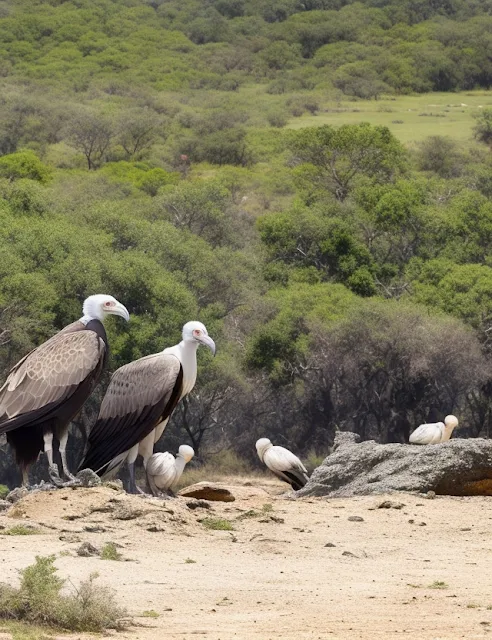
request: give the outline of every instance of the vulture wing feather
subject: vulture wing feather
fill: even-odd
[[[93,330],[59,333],[23,358],[11,371],[6,381],[0,390],[0,433],[4,433],[28,423],[35,411],[37,418],[49,413],[56,406],[71,396],[86,378],[97,371],[105,349],[104,343]]]
[[[98,418],[89,435],[87,452],[79,468],[89,467],[97,472],[119,455],[130,449],[150,433],[160,421],[171,414],[178,400],[182,379],[182,371],[180,363],[176,356],[160,353],[139,359],[120,368],[113,375],[100,408]]]

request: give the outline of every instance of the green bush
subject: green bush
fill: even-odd
[[[123,619],[125,612],[116,604],[113,591],[105,587],[93,584],[98,574],[93,574],[80,584],[74,595],[65,596],[60,593],[65,581],[57,576],[57,570],[54,565],[55,556],[36,556],[35,563],[20,571],[22,583],[18,589],[6,584],[0,584],[0,618],[21,620],[30,623],[58,627],[79,632],[101,632],[107,628],[120,629],[125,627]]]
[[[5,499],[8,494],[9,494],[10,490],[8,486],[1,484],[0,485],[0,499]]]
[[[0,157],[0,177],[4,177],[11,180],[26,178],[44,183],[48,182],[51,177],[51,169],[40,161],[34,152],[27,150],[14,153]]]

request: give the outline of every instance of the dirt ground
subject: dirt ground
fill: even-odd
[[[424,640],[492,638],[492,502],[490,498],[427,497],[402,494],[387,497],[405,506],[398,508],[378,508],[385,497],[287,500],[279,482],[227,478],[227,487],[237,496],[235,501],[190,509],[197,502],[183,497],[167,501],[131,496],[107,487],[31,494],[0,515],[0,528],[21,524],[39,526],[40,535],[0,536],[0,581],[18,583],[18,570],[32,563],[35,555],[56,554],[60,574],[76,584],[94,571],[100,572],[100,582],[111,585],[134,619],[135,626],[117,635],[121,640],[184,639],[203,637],[209,640],[250,639],[391,639],[402,637]],[[79,557],[75,551],[85,540],[100,548],[109,541],[119,544],[125,561],[102,560],[98,557]],[[233,531],[206,529],[203,518],[222,518],[232,523]],[[150,609],[160,615],[152,619],[141,614]]]

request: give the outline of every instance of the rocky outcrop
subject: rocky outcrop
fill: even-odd
[[[295,493],[296,497],[313,496],[348,497],[358,495],[385,494],[401,491],[410,492],[434,492],[441,495],[492,495],[492,440],[478,439],[455,439],[436,445],[379,444],[373,441],[360,442],[357,434],[341,432],[336,435],[333,451],[313,473],[307,485]]]
[[[179,495],[186,497],[209,501],[231,502],[235,500],[235,496],[227,488],[214,484],[205,482],[201,482],[179,490]]]

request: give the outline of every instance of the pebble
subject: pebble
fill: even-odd
[[[330,542],[327,543],[323,546],[328,547],[332,547],[330,548],[336,547],[336,545]]]
[[[349,516],[348,519],[348,521],[355,522],[362,522],[365,520],[361,517],[359,516]]]

